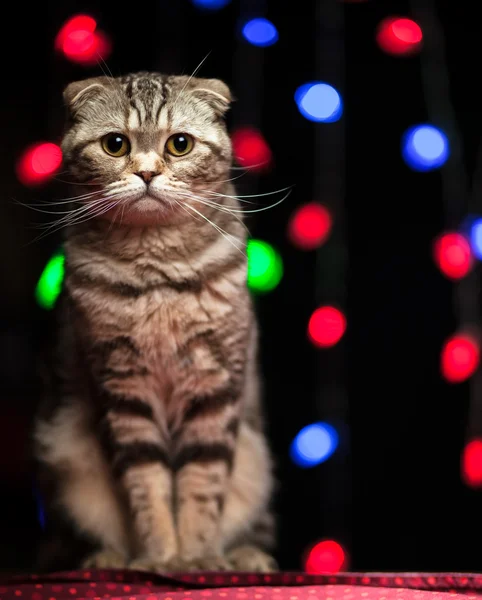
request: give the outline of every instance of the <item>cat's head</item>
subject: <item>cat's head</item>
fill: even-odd
[[[204,213],[206,206],[199,199],[213,199],[216,192],[229,177],[232,158],[232,149],[223,118],[230,105],[231,97],[228,87],[222,81],[182,76],[168,76],[155,73],[138,73],[119,78],[99,77],[71,83],[65,89],[64,98],[68,111],[67,127],[62,144],[65,161],[71,177],[78,183],[84,183],[93,194],[81,201],[95,206],[97,216],[112,220],[122,214],[122,222],[143,226],[180,218],[187,213],[192,217],[196,210]]]

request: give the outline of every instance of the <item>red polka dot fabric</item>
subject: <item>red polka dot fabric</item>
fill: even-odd
[[[81,571],[43,575],[20,576],[0,578],[0,600],[101,600],[105,599],[114,600],[453,600],[459,598],[466,600],[482,600],[482,574],[364,574],[352,573],[333,575],[310,575],[298,573],[284,573],[264,575],[245,573],[213,573],[176,575],[171,577],[130,571]]]

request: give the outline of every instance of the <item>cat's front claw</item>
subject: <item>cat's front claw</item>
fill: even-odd
[[[224,556],[206,556],[195,559],[185,559],[178,557],[174,558],[166,564],[166,569],[169,573],[184,572],[200,572],[198,571],[210,572],[229,571],[234,569],[232,565]]]
[[[104,549],[88,556],[82,563],[82,568],[87,569],[117,569],[124,568],[127,563],[126,557],[123,555],[111,549]]]

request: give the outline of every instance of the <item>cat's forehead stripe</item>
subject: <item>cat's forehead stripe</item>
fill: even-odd
[[[125,92],[130,104],[129,122],[129,126],[135,128],[139,128],[145,125],[158,123],[169,92],[169,87],[165,78],[159,75],[146,74],[142,74],[137,76],[129,77],[124,80]]]

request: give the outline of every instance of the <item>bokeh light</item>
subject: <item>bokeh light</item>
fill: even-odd
[[[267,47],[275,44],[278,40],[278,32],[274,24],[266,18],[255,18],[250,20],[243,26],[242,33],[244,38],[253,45],[260,47]]]
[[[253,239],[249,239],[247,246],[248,270],[247,284],[250,290],[260,293],[268,292],[274,289],[279,283],[283,275],[283,265],[281,257],[277,251],[268,243],[264,241]]]
[[[311,121],[329,123],[338,121],[341,117],[343,112],[343,103],[340,95],[334,87],[326,83],[317,81],[304,84],[297,89],[295,93],[295,101],[301,114],[307,119]]]
[[[64,277],[64,254],[60,251],[51,258],[45,267],[36,286],[35,295],[37,302],[42,308],[49,310],[53,308],[61,291]]]
[[[336,450],[338,443],[338,435],[335,429],[331,425],[321,422],[307,425],[297,434],[292,443],[290,449],[290,456],[294,463],[301,467],[307,468],[315,466],[327,460]]]
[[[309,321],[308,328],[308,335],[312,343],[316,346],[323,348],[331,347],[338,343],[345,332],[346,328],[346,319],[342,312],[336,308],[331,306],[324,306],[315,310]]]
[[[456,334],[447,340],[442,348],[441,357],[441,371],[444,378],[451,383],[459,383],[465,381],[473,375],[477,368],[479,363],[480,355],[479,343],[475,338],[467,334]]]
[[[380,23],[377,30],[376,39],[379,46],[383,51],[391,55],[402,56],[412,55],[420,50],[422,44],[423,34],[419,25],[414,21],[407,18],[389,17]]]
[[[91,16],[85,15],[76,15],[68,20],[62,27],[57,35],[55,42],[56,49],[61,52],[71,61],[86,65],[94,65],[101,59],[106,59],[112,48],[107,37],[102,31],[97,30],[97,22]]]
[[[304,205],[297,209],[291,217],[288,226],[288,236],[293,245],[303,250],[312,250],[320,246],[326,241],[330,234],[332,225],[332,218],[327,208],[321,204],[316,202],[312,202]]]
[[[342,546],[337,542],[333,540],[325,540],[319,542],[313,546],[309,552],[305,562],[305,571],[310,574],[333,573],[339,572],[345,567],[346,561],[346,555]]]
[[[217,10],[222,8],[228,5],[231,0],[192,0],[193,5],[199,8],[210,10]]]
[[[240,165],[254,171],[262,171],[267,169],[270,165],[272,161],[272,153],[267,143],[262,135],[257,129],[250,127],[244,127],[234,131],[232,135],[233,152],[236,159]]]
[[[478,259],[482,259],[482,218],[479,218],[472,221],[470,225],[470,229],[469,234],[471,249],[474,256]]]
[[[402,139],[402,156],[408,166],[414,170],[423,172],[439,168],[446,162],[450,154],[449,143],[446,135],[439,129],[431,125],[417,125],[407,130]]]
[[[472,439],[465,447],[462,454],[461,469],[462,479],[467,486],[475,488],[482,487],[482,439]]]
[[[466,237],[459,233],[454,232],[444,234],[435,240],[433,250],[434,260],[439,269],[447,278],[455,280],[465,277],[471,269],[473,264],[473,259],[470,244]]]
[[[62,162],[62,152],[60,147],[54,143],[47,142],[43,143],[38,143],[31,146],[26,150],[17,162],[17,175],[20,182],[26,185],[34,185],[39,184],[49,179],[59,168]]]

